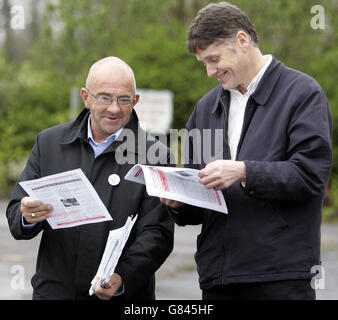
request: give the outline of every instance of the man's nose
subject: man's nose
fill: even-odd
[[[217,73],[217,67],[206,64],[206,69],[208,78],[209,77],[215,77]]]
[[[115,98],[113,98],[111,103],[107,106],[107,110],[111,112],[115,112],[120,110],[119,103],[118,105],[118,100]]]

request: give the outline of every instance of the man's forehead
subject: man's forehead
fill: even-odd
[[[98,81],[98,82],[94,81],[92,85],[92,89],[95,90],[96,94],[117,95],[132,95],[133,93],[133,87],[131,83],[129,82],[125,83],[119,82],[110,82],[112,81],[106,82],[102,82]]]
[[[115,88],[120,90],[133,91],[133,77],[129,70],[116,68],[112,69],[108,68],[101,68],[96,70],[91,75],[90,79],[91,87],[102,90],[106,89],[110,91]]]
[[[125,66],[121,64],[117,64],[116,64],[107,63],[103,65],[103,64],[91,70],[91,75],[93,78],[100,79],[109,79],[109,77],[113,78],[114,77],[131,78],[132,76],[130,69]]]
[[[223,42],[214,42],[207,47],[203,49],[197,49],[195,55],[198,61],[203,61],[207,59],[207,58],[211,56],[220,55],[222,52],[224,46],[225,46]]]

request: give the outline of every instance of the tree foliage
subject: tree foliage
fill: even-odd
[[[119,56],[134,68],[138,88],[166,89],[174,92],[174,128],[183,128],[196,102],[209,90],[218,83],[213,79],[208,79],[204,68],[186,49],[186,40],[189,23],[199,9],[211,1],[199,0],[71,0],[50,1],[39,21],[39,30],[35,34],[29,47],[18,59],[9,59],[5,45],[0,55],[0,187],[3,195],[10,190],[17,176],[11,170],[13,164],[20,163],[29,153],[38,132],[47,127],[67,121],[69,117],[69,96],[71,87],[80,88],[84,85],[88,70],[92,63],[105,56]],[[313,30],[310,24],[312,16],[311,11],[312,3],[306,0],[262,0],[258,1],[242,0],[231,1],[247,12],[255,23],[263,53],[271,53],[287,65],[307,73],[315,78],[325,90],[333,112],[335,123],[338,119],[338,113],[335,108],[338,103],[338,94],[336,89],[338,52],[337,41],[337,21],[336,14],[338,7],[337,0],[316,1],[325,8],[325,30]],[[338,157],[337,129],[335,127],[334,144],[334,159]],[[338,168],[334,165],[332,179],[338,178]],[[16,41],[16,50],[21,51],[20,42]]]

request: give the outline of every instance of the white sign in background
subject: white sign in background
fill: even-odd
[[[139,118],[141,126],[144,130],[149,131],[153,133],[166,133],[169,131],[170,127],[173,117],[173,93],[168,90],[137,89],[137,93],[141,96],[140,97],[139,101],[134,108]]]

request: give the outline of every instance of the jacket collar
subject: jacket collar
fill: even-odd
[[[256,89],[252,95],[252,99],[256,101],[256,103],[262,106],[264,106],[266,103],[272,92],[274,87],[280,76],[284,65],[279,61],[273,57],[272,56],[272,60],[269,66],[265,72]]]
[[[261,79],[256,89],[250,97],[258,104],[264,106],[272,92],[273,89],[280,76],[282,69],[283,63],[279,61],[272,55],[272,60],[270,64]],[[211,109],[212,114],[217,110],[219,106],[219,102],[222,97],[230,98],[230,91],[225,89],[220,85],[215,88],[216,92],[216,97],[215,102]]]
[[[60,144],[70,144],[74,142],[75,140],[79,139],[85,141],[87,141],[87,123],[90,112],[88,109],[84,108],[75,120],[70,123],[70,127],[65,132],[63,136],[60,141]]]
[[[221,85],[219,85],[213,90],[216,90],[216,98],[214,103],[211,109],[211,113],[213,113],[217,110],[220,105],[220,99],[225,96],[230,97],[230,93],[229,91],[224,89]]]

